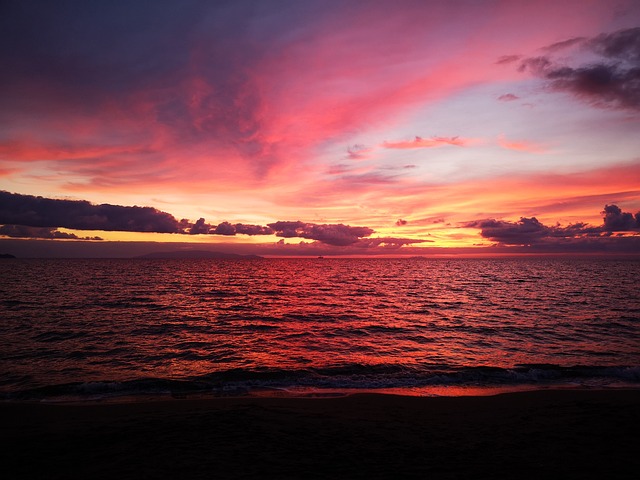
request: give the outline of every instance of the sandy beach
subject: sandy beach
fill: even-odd
[[[8,403],[0,405],[3,434],[6,446],[2,451],[4,479],[64,478],[173,479],[180,478],[606,478],[627,478],[640,469],[637,440],[640,429],[640,391],[617,390],[599,391],[558,390],[514,393],[483,397],[441,397],[431,398],[365,394],[334,398],[224,398],[79,405]]]

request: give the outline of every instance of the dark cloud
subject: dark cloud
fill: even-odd
[[[399,226],[403,226],[407,224],[408,222],[406,220],[402,219],[398,219],[396,222],[396,225]]]
[[[511,222],[491,219],[468,223],[464,226],[475,228],[480,228],[482,237],[501,244],[512,245],[530,244],[535,243],[541,239],[549,235],[549,228],[540,223],[535,217],[527,218],[522,218],[516,222]]]
[[[565,48],[572,45],[579,44],[602,57],[601,61],[577,66],[572,66],[555,63],[549,56],[543,56],[523,59],[519,65],[519,71],[528,71],[548,81],[550,88],[571,93],[597,106],[623,109],[640,110],[640,27],[600,35],[590,39],[575,38],[546,47],[547,51],[554,51],[561,47]]]
[[[186,67],[189,60],[186,53],[190,37],[188,32],[204,13],[197,3],[188,0],[180,4],[165,1],[151,2],[85,2],[81,1],[47,2],[30,0],[22,2],[3,2],[3,14],[0,18],[0,57],[4,66],[11,74],[2,76],[1,85],[15,93],[22,93],[20,81],[27,78],[31,84],[42,85],[42,100],[48,91],[55,91],[58,100],[70,106],[91,109],[110,98],[120,100],[127,91],[141,89],[149,85],[149,78],[175,78],[176,73]],[[27,100],[17,95],[13,99],[29,107]]]
[[[26,225],[34,227],[61,227],[82,230],[124,231],[139,232],[182,233],[184,228],[184,222],[180,222],[171,215],[151,207],[129,207],[106,204],[94,205],[86,201],[49,199],[38,196],[16,194],[0,191],[0,224],[7,224]]]
[[[237,223],[235,225],[236,233],[239,234],[254,236],[257,235],[270,235],[274,233],[273,229],[267,226],[254,225],[248,224],[243,224]]]
[[[218,225],[209,229],[207,233],[218,235],[232,236],[238,234],[254,236],[255,235],[269,235],[275,233],[270,227],[264,226],[238,223],[234,224],[224,221]]]
[[[193,225],[189,230],[189,234],[208,234],[212,226],[206,223],[204,218],[199,218]]]
[[[317,224],[298,221],[279,221],[266,226],[238,223],[234,224],[225,221],[215,226],[207,223],[203,217],[193,223],[186,220],[178,220],[169,214],[150,207],[129,207],[105,204],[94,205],[86,201],[70,200],[59,200],[0,191],[0,225],[6,226],[4,235],[17,237],[33,236],[33,232],[39,233],[39,238],[79,238],[74,235],[54,231],[59,227],[81,230],[94,230],[194,234],[209,234],[231,236],[238,235],[268,235],[275,234],[280,237],[291,238],[296,237],[315,240],[334,246],[344,246],[356,243],[360,238],[369,236],[374,232],[372,228],[333,224]],[[45,229],[40,231],[30,230],[27,227],[36,227]]]
[[[623,212],[617,205],[606,205],[602,214],[604,215],[603,224],[595,227],[582,223],[571,224],[565,227],[559,226],[546,226],[534,217],[529,218],[523,217],[518,222],[513,222],[491,219],[468,222],[463,226],[471,228],[479,228],[482,237],[502,245],[533,245],[561,240],[583,238],[599,239],[604,236],[610,236],[616,232],[633,232],[640,231],[640,212],[634,214]]]
[[[200,0],[169,1],[165,0],[132,2],[117,0],[102,2],[75,0],[52,2],[40,0],[2,2],[0,18],[0,63],[4,72],[0,77],[0,118],[9,121],[27,115],[45,122],[58,123],[56,112],[63,110],[67,119],[95,118],[108,135],[114,135],[113,128],[120,128],[109,118],[110,112],[133,120],[117,134],[147,145],[153,143],[149,137],[161,131],[170,133],[176,145],[185,147],[201,143],[212,143],[253,161],[248,163],[257,177],[263,177],[282,157],[278,143],[266,139],[263,133],[265,104],[262,85],[255,73],[267,53],[267,44],[272,49],[281,44],[282,28],[274,21],[260,22],[263,16],[271,19],[270,5],[251,2],[204,2]],[[294,23],[296,15],[312,13],[313,8],[299,6],[293,1],[290,8],[282,8],[277,17],[286,23]],[[126,166],[126,154],[113,154]],[[135,122],[143,122],[144,128],[129,128]],[[150,170],[158,162],[150,159]],[[166,153],[158,152],[162,160]]]
[[[634,215],[628,212],[624,212],[616,205],[606,205],[602,213],[604,216],[603,230],[607,232],[630,231],[640,230],[640,212],[638,212]]]
[[[0,236],[4,236],[14,238],[27,238],[50,239],[66,239],[99,240],[103,239],[99,237],[79,237],[72,233],[58,231],[55,227],[32,227],[21,225],[2,225],[0,228]]]
[[[287,238],[301,237],[307,224],[303,222],[299,221],[279,221],[267,225],[275,231],[277,236]]]
[[[551,81],[552,88],[569,91],[598,105],[619,108],[640,110],[640,68],[625,69],[615,65],[598,64],[580,68],[564,67],[548,71],[545,77]]]
[[[612,59],[617,59],[638,65],[640,61],[640,27],[636,27],[630,29],[622,30],[609,34],[602,34],[590,40],[586,43],[588,47],[597,53],[605,57]]]
[[[388,249],[396,249],[406,245],[430,242],[432,240],[414,239],[391,237],[379,237],[375,238],[363,238],[358,240],[353,246],[360,248],[373,248],[382,247]]]
[[[520,98],[520,97],[510,93],[506,94],[504,94],[498,97],[498,100],[503,101],[509,102],[510,101],[514,101]]]
[[[212,233],[218,235],[232,236],[236,234],[236,230],[234,226],[228,222],[225,221],[216,226],[211,232]]]
[[[299,221],[279,221],[268,225],[278,237],[291,238],[296,237],[320,241],[329,245],[340,246],[344,246],[351,245],[359,241],[361,237],[366,237],[372,234],[374,230],[367,227],[357,227],[340,224],[320,224],[306,223]]]

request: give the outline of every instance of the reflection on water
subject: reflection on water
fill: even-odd
[[[0,263],[0,335],[5,346],[0,354],[0,388],[9,391],[74,382],[139,382],[146,378],[217,383],[253,379],[264,383],[343,388],[368,386],[409,388],[458,380],[463,383],[518,381],[518,375],[534,380],[582,372],[549,367],[597,366],[605,376],[613,373],[603,367],[626,367],[616,373],[638,381],[640,322],[640,302],[637,285],[640,272],[639,261],[595,259],[350,259],[180,260],[13,260]]]

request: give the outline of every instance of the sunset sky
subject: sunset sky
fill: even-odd
[[[24,252],[38,256],[71,251],[120,255],[145,251],[120,242],[169,242],[230,252],[293,255],[421,254],[453,247],[452,251],[640,252],[640,60],[640,3],[636,0],[518,1],[343,1],[8,1],[0,6],[0,238],[0,253]]]

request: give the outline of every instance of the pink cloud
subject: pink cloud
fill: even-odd
[[[501,55],[495,63],[499,65],[502,65],[511,64],[521,59],[523,55],[517,55],[513,54],[515,55]]]
[[[57,44],[39,46],[38,76],[27,70],[35,65],[22,60],[6,71],[22,73],[7,77],[3,87],[6,99],[0,119],[13,125],[3,136],[0,151],[6,159],[20,164],[45,159],[51,162],[38,167],[52,174],[47,182],[64,182],[67,190],[99,192],[117,197],[120,192],[230,192],[265,197],[275,202],[284,196],[296,204],[349,203],[349,195],[380,196],[406,188],[415,188],[417,197],[423,185],[385,172],[333,170],[345,176],[331,184],[322,177],[327,169],[316,164],[326,145],[348,145],[356,135],[394,128],[420,110],[470,86],[521,79],[521,75],[511,66],[494,65],[496,58],[520,54],[504,50],[506,45],[515,45],[524,53],[557,40],[558,32],[570,31],[572,37],[602,24],[610,7],[599,3],[575,16],[577,3],[559,2],[547,12],[535,2],[504,2],[495,5],[488,16],[486,6],[469,2],[453,16],[446,2],[427,6],[420,2],[390,9],[387,4],[374,2],[365,9],[349,3],[337,9],[313,7],[283,9],[261,18],[262,10],[233,5],[223,11],[189,17],[158,15],[159,27],[152,22],[115,38],[106,55],[82,48],[73,36],[52,36],[52,42],[60,41],[65,48],[77,45],[70,56]],[[469,145],[470,139],[437,137],[382,144],[386,148],[430,148],[449,145]],[[355,146],[346,153],[352,159],[361,159],[372,152]],[[531,151],[532,145],[507,140],[510,148]],[[95,31],[88,28],[84,35],[95,40]],[[145,44],[147,38],[163,41]],[[523,25],[522,18],[536,19]]]
[[[498,98],[498,100],[508,102],[514,101],[519,99],[520,97],[511,93],[507,93],[507,94],[500,95]]]
[[[17,168],[5,167],[0,167],[0,177],[7,177],[16,173],[20,172],[21,170]]]
[[[382,147],[389,149],[408,149],[431,148],[449,145],[462,146],[466,146],[469,142],[469,140],[461,138],[457,136],[451,137],[442,137],[436,136],[429,138],[424,138],[417,136],[411,141],[383,142]]]
[[[430,191],[432,200],[438,204],[451,206],[463,205],[465,210],[486,217],[518,218],[523,215],[536,217],[542,221],[548,222],[561,218],[565,221],[583,221],[596,223],[601,219],[598,215],[603,203],[615,203],[622,202],[631,209],[640,204],[640,161],[576,172],[560,173],[547,173],[512,175],[467,181],[446,187],[439,186]],[[457,214],[448,218],[460,218]]]
[[[369,158],[372,151],[372,149],[364,145],[356,144],[351,146],[347,150],[347,158],[354,160],[359,160]]]
[[[87,145],[72,143],[45,143],[35,139],[13,139],[4,142],[0,142],[0,158],[10,159],[17,162],[39,161],[46,160],[86,160],[115,155],[136,154],[147,153],[139,146],[131,146]]]
[[[324,181],[305,184],[290,192],[279,192],[271,198],[278,205],[295,205],[295,212],[306,212],[310,215],[321,211],[331,221],[366,224],[378,231],[389,228],[389,222],[402,218],[409,222],[402,227],[403,234],[436,229],[446,229],[451,225],[474,218],[497,218],[516,219],[521,216],[534,217],[545,223],[582,221],[596,223],[600,220],[598,213],[604,204],[617,204],[626,209],[636,211],[640,203],[640,162],[628,163],[575,172],[557,173],[530,173],[490,176],[462,181],[444,179],[440,182],[420,180],[410,175],[385,178],[386,183],[353,182],[349,177],[339,177]],[[450,238],[450,232],[446,232],[443,238]]]
[[[537,143],[525,140],[508,140],[504,135],[500,135],[497,140],[499,146],[505,149],[529,153],[542,154],[548,151],[545,147]]]

